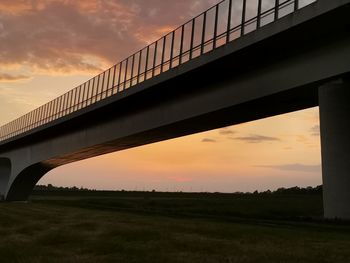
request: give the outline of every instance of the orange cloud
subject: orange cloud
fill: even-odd
[[[19,15],[29,11],[31,8],[31,4],[30,6],[29,1],[20,1],[6,0],[2,0],[0,3],[0,7],[1,13],[4,13],[12,15]]]
[[[2,0],[0,4],[0,40],[1,44],[0,65],[7,66],[15,64],[19,64],[29,67],[34,74],[51,73],[60,74],[95,73],[102,70],[126,57],[167,32],[177,25],[183,22],[182,15],[189,19],[193,11],[200,12],[200,8],[208,8],[210,1],[200,6],[194,5],[198,1],[191,0],[170,1],[152,0],[147,1],[137,0],[119,0],[115,1],[99,0],[76,1],[62,0]]]
[[[15,75],[3,73],[0,73],[0,82],[13,82],[26,80],[30,79],[30,76],[22,75]]]

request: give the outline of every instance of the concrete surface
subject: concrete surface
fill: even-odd
[[[333,218],[350,219],[350,150],[350,81],[343,83],[333,83],[320,87],[319,92],[320,125],[321,131],[322,161],[324,200],[324,214],[326,218]]]

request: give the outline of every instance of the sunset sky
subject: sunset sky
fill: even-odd
[[[0,0],[0,126],[51,100],[78,85],[148,44],[219,1],[215,0],[94,0],[79,1],[58,0]],[[313,186],[321,184],[320,147],[318,107],[306,110],[244,124],[170,140],[110,154],[60,167],[52,171],[40,180],[39,184],[50,183],[59,186],[80,186],[98,189],[155,190],[170,191],[220,191],[227,192],[263,190],[294,186]]]

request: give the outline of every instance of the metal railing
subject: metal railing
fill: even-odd
[[[0,142],[16,136],[63,117],[106,98],[112,96],[140,83],[178,66],[215,49],[244,35],[297,10],[317,0],[223,0],[217,4],[166,35],[117,64],[75,88],[19,118],[14,120],[0,128]]]

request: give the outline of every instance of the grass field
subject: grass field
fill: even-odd
[[[0,262],[188,262],[314,262],[350,262],[350,224],[341,222],[322,221],[322,197],[318,195],[252,195],[161,193],[111,192],[39,192],[33,194],[29,203],[0,203]]]

